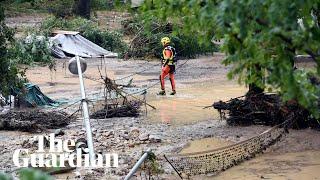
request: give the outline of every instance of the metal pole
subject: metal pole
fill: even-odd
[[[88,105],[86,100],[85,89],[82,74],[82,73],[79,56],[77,54],[76,56],[77,66],[80,83],[80,87],[82,99],[82,106],[84,122],[86,130],[87,140],[87,144],[88,144],[90,160],[90,161],[92,165],[95,161],[94,147],[93,146],[92,133],[90,123]]]
[[[126,177],[125,176],[124,180],[129,180],[136,172],[140,166],[146,159],[151,151],[149,148],[142,156],[130,171]]]
[[[165,160],[166,160],[175,171],[179,176],[182,180],[183,179],[180,172],[176,169],[174,165],[170,162],[166,156],[164,155]]]

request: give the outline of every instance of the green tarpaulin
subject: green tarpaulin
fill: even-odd
[[[27,105],[28,106],[34,107],[41,106],[58,106],[61,104],[57,101],[53,100],[41,92],[40,88],[38,86],[31,83],[26,83],[24,84],[26,91],[26,92],[22,98],[23,100]]]

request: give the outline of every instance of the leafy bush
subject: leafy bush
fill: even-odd
[[[46,2],[50,4],[49,8],[48,6],[48,11],[54,14],[55,17],[59,17],[63,18],[65,17],[72,16],[74,12],[74,0],[65,0],[61,1],[54,1]]]
[[[60,29],[73,31],[77,31],[81,33],[98,28],[98,24],[90,20],[79,17],[59,18],[58,18],[54,16],[50,16],[42,22],[40,28],[40,32],[44,34],[45,36],[49,36],[52,32],[53,30]]]
[[[22,180],[52,180],[55,179],[51,176],[39,170],[38,170],[31,168],[27,168],[19,170],[19,179]],[[0,172],[0,180],[10,180],[14,179],[10,175],[3,173]]]
[[[102,31],[98,29],[94,29],[90,30],[90,29],[83,33],[84,37],[85,37],[91,41],[104,48],[110,51],[119,53],[119,57],[123,57],[125,52],[127,52],[128,48],[127,44],[124,43],[122,39],[122,35],[121,34],[116,32]]]
[[[182,34],[179,34],[175,36],[171,36],[172,41],[178,53],[177,55],[183,58],[194,58],[198,55],[204,54],[211,53],[218,51],[217,47],[210,43],[206,44],[202,43],[201,44],[195,36],[190,36]]]
[[[53,180],[54,178],[47,174],[39,170],[34,169],[30,168],[26,168],[19,171],[20,180]]]
[[[109,0],[92,0],[91,3],[91,8],[95,10],[98,10],[111,9],[111,7],[108,1]]]
[[[10,50],[11,58],[13,60],[20,64],[31,64],[34,62],[38,62],[47,65],[49,65],[49,67],[53,67],[54,63],[52,56],[51,58],[51,53],[49,41],[46,37],[42,36],[30,35],[25,39],[17,40],[14,44]]]
[[[7,47],[10,45],[13,40],[13,38],[14,32],[9,28],[5,25],[4,20],[5,16],[4,15],[4,11],[0,5],[0,58],[0,76],[1,74],[0,83],[0,95],[2,95],[5,97],[10,94],[10,89],[13,88],[17,87],[21,87],[22,85],[23,78],[20,78],[24,75],[23,74],[17,67],[16,63],[15,62],[10,60],[8,51]]]
[[[124,34],[129,35],[133,35],[134,37],[131,44],[128,55],[132,57],[142,57],[151,56],[160,57],[162,52],[163,47],[160,42],[162,37],[166,36],[170,38],[172,42],[171,44],[176,48],[178,58],[194,58],[198,55],[215,52],[217,49],[211,42],[207,43],[202,43],[198,41],[197,37],[184,35],[183,33],[174,34],[172,33],[174,28],[182,28],[181,25],[174,24],[161,22],[159,19],[153,16],[147,17],[137,16],[132,19],[122,22],[124,29]]]
[[[113,51],[118,53],[121,58],[125,53],[127,50],[127,46],[125,42],[123,42],[121,34],[116,32],[111,32],[106,30],[102,30],[98,28],[98,24],[90,20],[78,17],[66,19],[53,17],[50,17],[44,21],[41,25],[40,30],[44,35],[49,35],[55,29],[60,29],[80,32],[84,37],[109,51]]]

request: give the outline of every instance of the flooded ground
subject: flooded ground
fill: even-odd
[[[161,97],[155,94],[160,90],[159,84],[150,87],[158,81],[160,71],[159,62],[155,61],[133,60],[126,61],[115,59],[108,59],[104,62],[99,59],[88,59],[88,68],[85,75],[91,79],[85,79],[86,92],[92,102],[102,95],[102,84],[96,80],[100,81],[100,74],[98,70],[98,66],[102,67],[102,73],[113,79],[124,77],[147,68],[148,70],[132,76],[134,84],[139,87],[148,87],[147,101],[158,109],[155,110],[148,109],[148,116],[144,115],[143,108],[141,116],[137,118],[115,118],[104,120],[92,120],[92,127],[96,130],[94,134],[96,148],[104,150],[114,150],[120,153],[121,158],[120,169],[115,172],[116,176],[110,176],[110,171],[95,171],[92,178],[118,179],[124,176],[140,156],[142,151],[151,148],[160,157],[165,154],[194,152],[213,149],[245,140],[262,132],[269,128],[264,126],[236,127],[227,126],[224,121],[219,121],[219,114],[211,108],[203,109],[203,107],[211,105],[214,101],[225,100],[242,95],[246,92],[246,88],[239,85],[234,81],[228,81],[226,75],[229,68],[220,64],[224,56],[218,53],[213,56],[203,57],[191,60],[177,70],[176,77],[177,95]],[[230,169],[213,177],[205,175],[193,177],[193,179],[252,179],[256,178],[303,179],[316,179],[320,173],[314,169],[319,168],[320,132],[308,129],[299,131],[292,130],[283,140],[274,145],[264,154]],[[64,99],[71,103],[80,99],[79,81],[77,76],[71,75],[66,68],[65,60],[58,60],[56,71],[51,71],[45,67],[29,67],[26,74],[29,80],[40,87],[43,92],[54,99]],[[23,141],[34,135],[27,133],[0,131],[1,146],[0,165],[0,170],[9,170],[13,168],[11,161],[12,150],[22,146]],[[140,133],[159,137],[162,141],[158,143],[127,140],[124,135],[135,129]],[[66,133],[65,137],[72,138],[85,135],[81,118],[64,129]],[[86,171],[78,170],[68,174],[56,176],[57,179],[87,177]],[[160,176],[165,179],[178,179],[168,164],[163,164],[166,173]],[[109,130],[114,132],[114,136],[110,139],[103,136]],[[169,80],[166,80],[166,89],[168,95],[171,89]],[[74,112],[79,106],[75,106],[67,109],[69,113]],[[183,64],[183,59],[177,64]]]
[[[205,106],[210,106],[214,101],[225,100],[235,97],[240,96],[246,92],[246,88],[239,86],[235,84],[228,84],[222,85],[219,83],[213,83],[209,80],[202,82],[196,82],[192,84],[183,85],[182,87],[178,87],[177,95],[173,96],[167,95],[165,97],[159,96],[151,97],[149,102],[159,108],[157,111],[152,111],[149,117],[150,121],[156,121],[166,123],[175,124],[173,125],[179,124],[192,123],[208,119],[209,118],[219,119],[219,115],[217,111],[216,111],[211,108],[205,108]]]
[[[204,139],[196,140],[192,141],[187,144],[185,148],[182,149],[179,153],[183,154],[186,153],[195,153],[201,151],[206,151],[215,149],[227,146],[232,144],[235,142],[232,142],[217,138],[202,138]]]
[[[211,118],[217,119],[219,117],[218,113],[210,108],[203,109],[203,107],[211,105],[214,101],[225,100],[242,95],[246,92],[246,88],[237,84],[233,81],[228,81],[219,67],[223,67],[219,63],[223,57],[219,54],[212,58],[207,57],[200,59],[201,65],[197,64],[195,60],[191,60],[182,67],[176,71],[177,94],[174,96],[169,95],[171,89],[169,79],[166,80],[166,84],[167,96],[160,96],[156,95],[160,89],[158,84],[148,90],[147,99],[149,103],[158,109],[148,111],[148,120],[152,122],[158,122],[172,124],[174,125],[179,124],[192,123],[210,119]],[[126,62],[120,62],[114,59],[97,60],[88,60],[88,68],[84,75],[90,78],[101,81],[100,75],[98,67],[102,68],[102,75],[106,72],[107,76],[113,79],[118,79],[147,68],[151,69],[123,80],[126,81],[133,77],[133,83],[138,86],[143,87],[147,87],[158,82],[159,70],[158,62],[147,62],[142,61]],[[37,67],[31,68],[27,71],[27,75],[30,81],[40,86],[41,90],[52,98],[59,99],[67,97],[69,101],[76,101],[80,96],[78,77],[70,73],[67,68],[67,60],[60,60],[57,64],[56,71],[51,71],[44,67]],[[102,90],[103,84],[89,79],[84,78],[88,96],[95,99],[95,95],[102,95]],[[196,66],[196,70],[191,70],[192,66]],[[206,66],[204,69],[202,66]]]
[[[281,154],[275,153],[269,153],[245,162],[238,166],[233,167],[226,171],[221,173],[213,179],[233,179],[237,180],[244,179],[272,179],[276,180],[301,179],[316,180],[320,179],[320,151],[306,151],[302,153],[298,152]],[[214,177],[208,177],[205,179],[211,179]]]

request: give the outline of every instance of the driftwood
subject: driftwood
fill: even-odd
[[[146,103],[147,102],[143,102],[139,99],[131,95],[129,95],[122,90],[122,86],[115,83],[115,81],[107,77],[108,76],[103,77],[100,70],[99,70],[101,78],[104,82],[104,108],[101,109],[95,112],[90,115],[90,118],[97,119],[102,119],[116,117],[135,117],[139,116],[139,109],[142,103]],[[136,100],[129,101],[127,96],[131,97],[132,98]],[[112,93],[114,97],[110,97]]]

